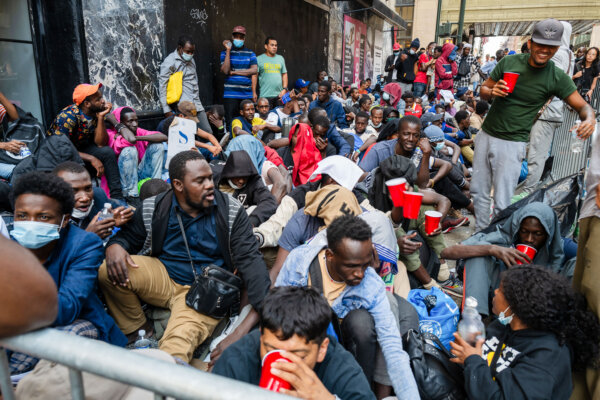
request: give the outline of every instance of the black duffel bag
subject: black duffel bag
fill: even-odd
[[[404,348],[410,359],[410,363],[419,391],[422,400],[461,400],[467,398],[464,386],[463,368],[449,360],[453,357],[436,336],[430,333],[416,331],[411,329],[403,336]]]

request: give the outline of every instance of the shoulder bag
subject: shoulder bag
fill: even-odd
[[[191,308],[202,314],[213,318],[220,319],[228,315],[233,316],[238,315],[240,306],[240,292],[243,285],[242,279],[230,272],[220,267],[213,265],[207,265],[202,268],[202,274],[198,275],[194,266],[181,217],[177,210],[176,214],[194,277],[194,281],[189,290],[186,296],[186,305]]]

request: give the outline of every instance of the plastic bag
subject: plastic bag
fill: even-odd
[[[419,289],[414,289],[409,292],[408,300],[415,308],[419,317],[419,328],[421,332],[428,332],[438,337],[446,348],[450,349],[450,343],[453,339],[453,333],[456,332],[459,315],[459,308],[452,298],[434,286],[431,290]]]

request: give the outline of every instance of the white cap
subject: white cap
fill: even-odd
[[[327,157],[319,162],[317,169],[312,174],[309,179],[310,181],[320,174],[326,174],[328,175],[341,186],[351,191],[357,183],[364,172],[359,166],[347,158],[339,155],[332,155],[334,156]]]

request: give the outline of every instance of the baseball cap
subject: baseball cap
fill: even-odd
[[[533,30],[531,38],[532,41],[538,44],[553,46],[561,46],[561,40],[564,28],[562,24],[558,21],[554,19],[546,19],[535,24]]]
[[[430,125],[431,125],[431,123],[435,121],[442,120],[444,115],[442,114],[434,114],[436,113],[427,112],[422,115],[421,118],[422,125],[426,127]]]
[[[297,79],[295,82],[294,86],[296,89],[300,89],[305,87],[309,85],[309,83],[303,79]]]
[[[232,33],[239,33],[245,35],[246,35],[246,31],[245,27],[240,25],[241,26],[235,26],[233,29]]]
[[[396,51],[400,50],[400,44],[398,43],[394,43],[393,48],[394,51]]]
[[[76,105],[80,105],[85,99],[87,97],[96,93],[103,85],[99,83],[95,85],[87,84],[80,84],[75,87],[73,94],[73,100]]]
[[[443,131],[439,127],[434,125],[430,125],[424,129],[424,132],[428,139],[432,142],[438,142],[444,140],[444,136]]]
[[[190,101],[182,101],[178,103],[177,107],[180,113],[192,120],[196,121],[194,122],[199,122],[199,119],[197,117],[197,110],[195,104]]]

